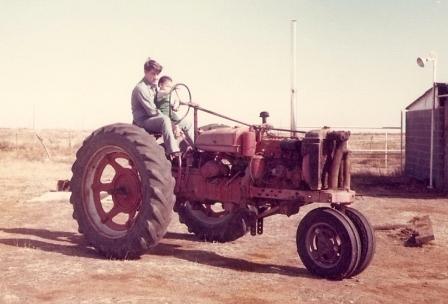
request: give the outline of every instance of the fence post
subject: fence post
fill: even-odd
[[[47,155],[49,160],[51,160],[51,157],[49,152],[46,146],[43,141],[43,138],[39,136],[37,132],[34,133],[36,137],[39,141],[43,147]]]
[[[70,150],[72,148],[71,139],[71,131],[69,131],[68,138],[68,144]]]

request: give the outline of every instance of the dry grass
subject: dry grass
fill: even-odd
[[[58,131],[50,135],[52,142],[41,132],[54,156],[52,161],[48,161],[38,144],[26,149],[5,149],[0,152],[0,254],[2,279],[0,283],[0,303],[225,303],[393,303],[397,301],[409,303],[444,303],[448,290],[448,269],[445,262],[448,258],[447,201],[444,197],[417,199],[414,194],[403,196],[392,189],[387,190],[389,196],[360,196],[353,205],[370,219],[374,225],[406,223],[411,217],[430,214],[437,240],[424,248],[406,248],[393,234],[386,231],[376,232],[377,244],[376,256],[367,270],[357,277],[339,282],[327,281],[310,276],[297,256],[295,240],[297,224],[305,213],[317,204],[308,205],[297,215],[291,217],[277,216],[266,218],[264,235],[255,237],[247,236],[230,243],[214,244],[197,241],[177,219],[174,214],[166,236],[159,245],[135,261],[112,261],[99,257],[77,231],[77,226],[72,217],[73,209],[67,200],[30,202],[30,198],[54,188],[57,179],[71,178],[70,168],[76,147],[83,139],[73,140],[71,149],[67,144],[67,137]],[[39,156],[29,154],[38,150]]]
[[[91,131],[78,131],[59,129],[61,130],[40,130],[36,132],[30,129],[0,129],[0,155],[2,158],[7,157],[36,161],[50,160],[58,162],[73,162],[75,153],[82,143],[84,139]]]

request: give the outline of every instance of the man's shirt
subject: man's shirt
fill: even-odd
[[[159,111],[158,111],[154,101],[156,94],[156,87],[152,85],[143,78],[136,86],[133,90],[131,100],[133,120],[136,125],[142,126],[144,121],[148,118],[159,115]]]

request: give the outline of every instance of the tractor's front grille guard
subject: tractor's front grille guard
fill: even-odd
[[[349,190],[351,177],[350,154],[347,148],[347,142],[351,132],[345,131],[332,131],[325,129],[315,130],[307,132],[302,142],[302,147],[304,179],[311,190],[333,190],[340,189]]]
[[[325,163],[322,172],[321,183],[322,181],[322,189],[331,189],[329,190],[339,189],[350,190],[351,178],[351,153],[348,149],[348,139],[351,132],[341,131],[330,132],[324,142],[324,153]],[[327,145],[330,147],[325,147]]]

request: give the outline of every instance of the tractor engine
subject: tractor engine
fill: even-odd
[[[316,190],[341,188],[350,189],[350,173],[347,143],[349,132],[334,132],[327,128],[307,132],[303,138],[291,138],[270,134],[266,128],[260,127],[224,127],[203,132],[196,138],[196,146],[199,150],[196,154],[195,167],[199,169],[199,173],[203,183],[212,183],[218,187],[227,186],[234,182],[249,184],[258,187],[301,190]],[[219,181],[225,182],[222,185]]]
[[[302,166],[301,141],[297,139],[290,139],[271,137],[266,137],[260,141],[257,149],[257,153],[250,161],[248,170],[254,185],[261,187],[265,187],[287,189],[299,189],[307,187],[303,184],[302,171]]]

